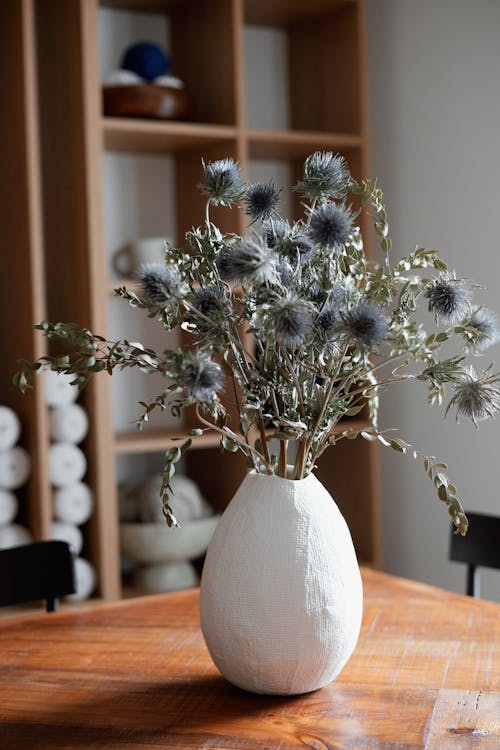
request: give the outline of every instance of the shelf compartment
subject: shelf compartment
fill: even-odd
[[[345,133],[329,133],[313,131],[280,131],[255,129],[247,132],[249,147],[250,157],[260,159],[302,159],[316,150],[343,151],[361,148],[363,142],[361,136]]]
[[[106,117],[101,120],[105,148],[109,151],[137,153],[180,153],[202,148],[227,144],[228,148],[234,149],[234,140],[236,136],[236,129],[231,126],[188,123],[174,121],[162,122],[129,118],[112,118]]]
[[[117,433],[115,436],[115,454],[146,453],[152,453],[166,450],[173,447],[179,446],[189,435],[181,425],[178,429],[170,429],[166,430],[158,429],[146,429],[142,431],[137,430]],[[197,449],[213,448],[218,446],[220,442],[220,437],[215,431],[198,436],[191,436],[192,442],[190,450]]]
[[[245,0],[245,21],[250,24],[270,26],[287,27],[300,25],[312,18],[319,17],[353,3],[356,0],[309,0],[305,2],[301,0],[274,0],[270,2],[266,0]]]
[[[122,0],[111,2],[105,0],[99,4],[107,12],[138,11],[142,14],[161,14],[167,18],[169,43],[165,40],[172,63],[172,73],[184,82],[190,99],[190,118],[197,123],[210,122],[229,125],[236,122],[237,99],[236,64],[235,54],[238,32],[235,16],[235,5],[233,0],[213,0],[209,2],[141,0]],[[140,41],[141,24],[138,24],[138,33],[136,41]],[[130,14],[132,25],[134,14]],[[157,20],[152,16],[153,23]]]
[[[276,127],[276,114],[272,108],[267,112],[261,106],[259,92],[263,88],[284,98],[286,110],[286,126],[293,130],[303,130],[359,134],[364,128],[364,107],[362,99],[362,50],[360,39],[362,31],[361,4],[355,0],[342,2],[314,0],[305,4],[295,0],[290,3],[280,0],[276,3],[266,3],[262,0],[247,0],[245,21],[247,30],[245,41],[247,108],[253,117],[253,125]],[[274,35],[275,44],[270,46],[273,63],[267,71],[264,65],[257,65],[257,73],[248,62],[259,58],[259,45],[269,48],[269,34]],[[270,78],[261,82],[264,74]]]

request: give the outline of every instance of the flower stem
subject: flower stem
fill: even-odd
[[[271,459],[269,452],[268,442],[267,442],[262,412],[260,412],[260,417],[258,421],[259,432],[262,445],[264,462],[266,469],[269,474],[272,474]]]
[[[293,474],[294,478],[299,480],[304,477],[304,472],[307,449],[307,442],[304,438],[304,440],[299,441],[298,451],[297,454]]]
[[[287,469],[287,454],[288,440],[280,440],[279,472],[280,476],[286,479]]]

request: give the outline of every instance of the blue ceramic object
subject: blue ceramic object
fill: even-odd
[[[125,51],[120,68],[132,71],[145,80],[150,81],[157,77],[168,73],[170,65],[169,60],[161,48],[152,43],[146,42],[141,42],[128,47]]]

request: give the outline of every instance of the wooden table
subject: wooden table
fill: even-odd
[[[256,696],[232,687],[216,671],[205,648],[198,625],[198,590],[154,596],[108,604],[97,604],[54,614],[40,614],[0,621],[0,750],[144,748],[177,748],[287,750],[293,748],[324,750],[351,748],[413,748],[438,749],[500,748],[500,606],[364,569],[365,609],[363,629],[357,650],[338,680],[316,693],[291,698]]]

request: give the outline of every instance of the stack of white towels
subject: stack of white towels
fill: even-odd
[[[79,527],[87,521],[91,515],[94,503],[91,489],[83,481],[87,468],[86,456],[78,445],[86,436],[88,429],[88,417],[83,408],[77,403],[78,389],[71,384],[72,376],[48,371],[45,374],[45,393],[48,406],[51,443],[49,450],[49,476],[53,491],[53,505],[54,519],[51,532],[52,538],[67,541],[74,555],[76,587],[76,593],[67,597],[68,600],[78,601],[88,598],[95,588],[96,578],[94,569],[90,562],[81,556],[83,537]]]
[[[28,529],[15,521],[19,508],[19,504],[16,491],[24,485],[29,478],[31,469],[30,457],[24,448],[17,445],[21,431],[20,421],[16,413],[9,406],[0,406],[0,549],[26,544],[33,540]]]

